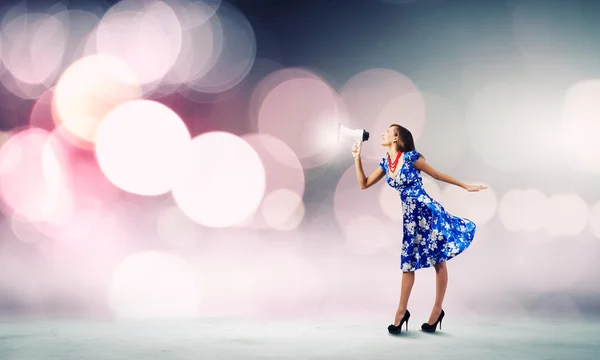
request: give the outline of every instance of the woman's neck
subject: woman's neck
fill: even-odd
[[[390,146],[392,147],[388,147],[387,152],[391,159],[394,159],[400,151],[394,146]]]

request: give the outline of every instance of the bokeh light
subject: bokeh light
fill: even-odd
[[[65,180],[64,185],[60,187],[59,206],[56,208],[51,222],[35,222],[34,224],[38,230],[55,240],[63,242],[80,241],[87,238],[101,219],[103,215],[102,209],[107,205],[117,200],[121,194],[118,189],[107,179],[93,160],[93,154],[88,152],[80,152],[71,147],[65,141],[60,126],[50,134],[48,144],[55,144],[57,149],[65,149],[64,153],[61,151],[57,152],[60,156],[51,161],[52,157],[48,159],[48,164],[55,164],[55,166],[45,166],[44,171],[50,176],[57,173],[59,169],[56,165],[58,160]]]
[[[244,14],[227,2],[221,2],[215,15],[208,20],[213,24],[213,32],[212,57],[216,60],[209,70],[187,82],[187,86],[196,91],[204,93],[218,93],[231,89],[239,84],[250,72],[256,56],[256,39],[252,26]]]
[[[62,75],[55,88],[53,102],[55,109],[55,122],[61,125],[71,134],[84,142],[93,143],[95,139],[98,126],[104,116],[117,106],[127,101],[136,99],[141,96],[141,92],[136,75],[128,65],[117,58],[102,54],[89,56],[81,59],[72,64]]]
[[[261,212],[265,222],[270,228],[285,231],[295,230],[303,220],[305,210],[303,200],[298,194],[299,193],[286,189],[277,189],[267,194],[264,199],[261,209]]]
[[[69,204],[65,203],[64,190],[67,185],[65,175],[62,170],[63,158],[57,143],[52,141],[49,133],[41,129],[31,128],[19,132],[11,137],[0,149],[0,191],[5,204],[13,211],[32,221],[38,221],[51,222],[63,216]]]
[[[364,158],[380,158],[383,151],[380,145],[381,135],[392,124],[399,124],[410,130],[415,141],[421,136],[425,122],[426,111],[425,103],[420,91],[412,80],[397,71],[389,69],[371,69],[353,76],[343,86],[340,93],[348,110],[348,123],[351,128],[364,129],[370,132],[371,137],[368,142],[364,143],[362,151]]]
[[[600,238],[600,202],[597,203],[591,207],[589,215],[589,224],[593,234],[598,238]]]
[[[221,132],[209,132],[196,137],[192,141],[190,156],[186,157],[188,163],[185,167],[185,172],[173,188],[172,193],[177,204],[185,214],[199,224],[210,227],[229,227],[241,223],[257,210],[263,198],[265,190],[265,174],[264,167],[259,156],[251,146],[241,138],[229,133]]]
[[[3,61],[6,68],[17,81],[26,85],[42,85],[46,87],[53,81],[61,64],[66,42],[67,32],[61,21],[51,15],[43,14],[31,14],[25,13],[9,20],[2,25],[3,49]],[[38,87],[35,92],[29,94],[32,99],[38,96],[46,89]]]
[[[589,208],[586,202],[579,196],[575,194],[554,194],[548,198],[547,208],[548,208],[544,221],[544,228],[550,236],[571,236],[580,234],[588,224],[589,218]]]
[[[96,49],[98,54],[106,54],[124,61],[128,67],[134,70],[137,78],[146,90],[147,87],[153,88],[156,82],[164,77],[175,63],[180,53],[182,44],[182,31],[180,22],[172,8],[163,1],[153,1],[141,2],[129,0],[125,0],[117,3],[104,15],[95,31]],[[161,51],[155,51],[158,47]]]
[[[48,89],[36,100],[31,110],[29,120],[29,124],[33,127],[35,127],[49,131],[55,130],[56,125],[53,119],[53,111],[52,102],[54,95],[53,89]]]
[[[223,37],[223,31],[219,17],[215,17],[215,12],[219,5],[220,1],[213,1],[209,4],[204,1],[197,1],[191,2],[183,1],[177,4],[172,4],[173,9],[177,15],[182,28],[181,37],[181,50],[177,60],[163,79],[163,84],[188,84],[201,79],[214,67],[218,60],[221,52]]]
[[[99,15],[93,12],[93,9],[85,9],[85,6],[81,6],[77,9],[67,9],[64,6],[56,10],[55,18],[61,22],[66,31],[66,38],[64,52],[62,55],[62,61],[58,72],[62,72],[74,62],[86,55],[84,46],[89,37],[97,27],[100,20]]]
[[[266,181],[264,198],[260,206],[260,211],[253,213],[246,226],[253,229],[263,229],[268,227],[283,228],[296,227],[303,218],[304,212],[302,200],[305,189],[305,176],[300,161],[292,149],[282,140],[267,134],[252,133],[242,136],[244,140],[250,144],[260,157],[264,168]],[[279,193],[272,196],[273,191]]]
[[[69,133],[85,142],[93,143],[98,126],[103,117],[115,107],[124,102],[135,99],[141,96],[141,91],[135,73],[123,62],[117,58],[102,54],[85,57],[72,64],[62,75],[54,91],[53,104],[55,108],[55,122],[62,125]]]
[[[598,155],[600,152],[600,143],[598,139],[600,136],[600,80],[589,80],[574,84],[568,90],[564,100],[562,116],[561,138],[561,150],[565,163],[569,165],[576,170],[585,171],[595,173],[600,173],[600,160]]]
[[[503,195],[498,207],[498,212],[499,220],[507,230],[515,232],[520,231],[525,231],[530,232],[539,230],[543,227],[547,217],[548,207],[548,198],[542,191],[535,189],[511,189]]]
[[[343,105],[334,89],[317,75],[305,70],[281,70],[270,74],[259,87],[260,91],[264,91],[265,95],[255,97],[255,101],[262,101],[257,114],[259,132],[269,134],[285,141],[297,155],[305,169],[322,165],[331,160],[337,151],[337,129],[339,123],[345,123],[345,111]]]
[[[137,100],[121,104],[105,116],[98,128],[95,140],[98,162],[103,172],[112,183],[124,190],[135,194],[146,195],[159,195],[170,191],[188,164],[189,148],[191,144],[191,137],[186,126],[176,113],[164,105],[153,101],[145,100]]]
[[[12,231],[17,238],[23,242],[31,244],[35,244],[48,239],[48,238],[33,225],[32,222],[22,215],[18,213],[14,213],[10,218],[10,222]]]
[[[94,233],[94,229],[102,218],[102,204],[94,199],[89,197],[85,197],[80,194],[77,197],[68,191],[66,199],[70,201],[70,205],[69,212],[63,212],[61,218],[52,222],[37,222],[33,224],[41,233],[59,242],[84,242],[90,235]]]

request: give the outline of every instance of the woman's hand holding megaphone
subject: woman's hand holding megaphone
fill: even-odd
[[[359,159],[362,148],[362,142],[358,141],[354,143],[352,148],[352,152],[354,159]]]

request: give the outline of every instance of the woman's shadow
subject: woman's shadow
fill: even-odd
[[[428,332],[418,329],[420,330],[412,331],[404,331],[399,334],[395,334],[389,333],[389,335],[393,337],[406,338],[419,338],[425,336],[446,337],[450,337],[454,336],[450,334],[445,332],[440,331],[432,332]]]

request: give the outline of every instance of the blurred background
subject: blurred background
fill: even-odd
[[[372,133],[363,147],[363,165],[368,176],[385,154],[379,143],[381,133],[394,122],[411,129],[418,149],[433,167],[465,182],[488,185],[488,191],[473,194],[423,175],[427,191],[453,214],[474,219],[479,229],[470,250],[450,262],[445,311],[462,316],[568,317],[585,319],[600,314],[600,94],[600,3],[595,1],[459,0],[202,0],[46,1],[2,2],[0,49],[0,318],[92,317],[135,318],[243,317],[248,318],[337,318],[381,316],[391,320],[399,300],[402,211],[399,197],[384,181],[367,190],[358,189],[351,151],[352,139],[337,139],[338,124]],[[434,301],[434,270],[419,270],[408,309],[426,317]]]

